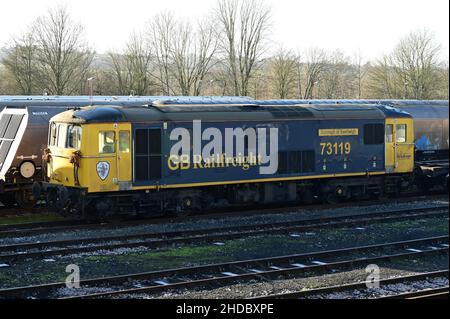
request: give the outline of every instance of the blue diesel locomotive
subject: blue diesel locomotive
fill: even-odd
[[[397,193],[412,184],[414,165],[414,130],[412,117],[407,113],[385,105],[367,104],[290,105],[222,104],[209,105],[155,103],[141,107],[97,106],[73,109],[59,114],[51,119],[48,148],[46,152],[48,164],[48,182],[34,184],[35,195],[48,194],[47,198],[67,213],[105,215],[123,212],[141,214],[168,212],[186,212],[191,210],[265,203],[311,201],[316,197],[331,202],[347,199]]]

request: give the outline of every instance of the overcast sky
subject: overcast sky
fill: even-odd
[[[365,59],[375,59],[392,50],[400,38],[411,31],[426,28],[434,33],[437,41],[442,44],[444,51],[443,56],[448,60],[449,36],[449,0],[265,0],[272,8],[272,16],[273,30],[271,38],[275,43],[289,49],[299,50],[310,47],[319,47],[331,50],[340,49],[350,56],[360,49]],[[74,19],[84,25],[88,42],[99,52],[121,48],[132,31],[141,29],[154,14],[162,10],[171,10],[177,15],[194,19],[199,18],[209,13],[215,4],[216,0],[0,0],[0,46],[4,45],[13,35],[24,31],[35,18],[45,13],[48,8],[59,3],[65,3],[72,13]]]

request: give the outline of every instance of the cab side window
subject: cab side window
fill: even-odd
[[[397,124],[396,127],[396,142],[399,143],[406,143],[407,139],[406,130],[406,124]]]
[[[385,142],[388,143],[393,143],[393,126],[392,124],[388,124],[387,126],[386,124],[385,138]]]
[[[115,132],[113,131],[107,131],[105,132],[100,132],[99,135],[99,152],[100,154],[104,154],[115,153]]]
[[[119,151],[123,153],[129,153],[130,151],[130,133],[127,131],[120,131],[119,134]]]

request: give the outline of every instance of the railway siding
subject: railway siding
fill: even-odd
[[[401,221],[356,227],[347,227],[343,229],[320,229],[307,231],[296,236],[289,234],[266,234],[256,237],[232,239],[223,241],[223,245],[215,245],[213,241],[202,244],[164,247],[150,250],[144,249],[122,249],[115,251],[105,251],[89,252],[58,257],[45,258],[54,261],[46,261],[38,258],[22,262],[12,262],[9,267],[0,270],[0,281],[4,287],[9,287],[58,281],[62,281],[66,278],[65,267],[69,264],[74,263],[80,266],[82,273],[82,278],[90,278],[107,275],[112,275],[181,267],[254,258],[268,257],[278,255],[350,247],[356,243],[365,244],[372,244],[448,234],[448,223],[445,216],[439,217]],[[17,276],[21,273],[26,273],[30,276]]]

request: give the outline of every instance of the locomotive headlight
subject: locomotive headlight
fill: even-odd
[[[33,163],[29,162],[23,162],[20,167],[20,171],[21,175],[25,178],[31,178],[35,173],[35,167]]]

